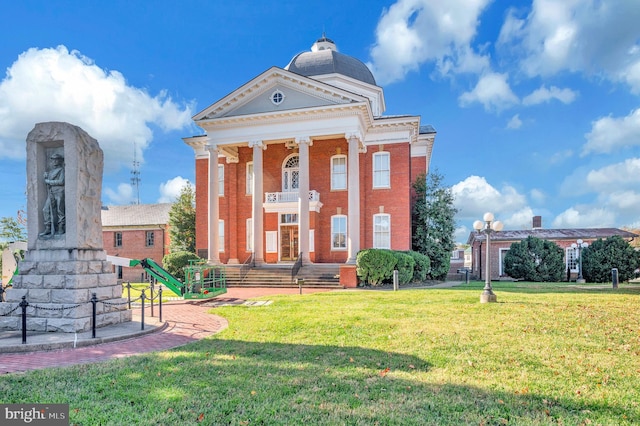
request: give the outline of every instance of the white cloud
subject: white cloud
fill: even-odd
[[[530,227],[533,211],[527,204],[526,197],[519,193],[512,186],[506,185],[500,190],[489,184],[484,177],[470,176],[464,180],[452,186],[451,190],[454,197],[454,205],[459,211],[457,218],[470,224],[474,221],[481,218],[486,211],[492,211],[498,220],[502,221],[507,229],[520,229],[524,227]]]
[[[592,170],[587,174],[586,181],[588,188],[595,192],[601,192],[608,193],[623,188],[640,188],[640,158],[630,158],[622,162],[610,165],[597,170]]]
[[[179,196],[182,189],[187,185],[193,186],[188,179],[186,179],[180,176],[174,178],[169,180],[164,183],[161,183],[159,187],[160,197],[157,202],[160,203],[171,203],[176,201]]]
[[[621,81],[629,84],[634,92],[640,92],[640,50],[637,45],[640,34],[640,9],[635,1],[624,0],[534,0],[527,16],[518,16],[518,11],[512,9],[505,20],[497,44],[513,53],[520,61],[523,70],[531,76],[543,76],[552,75],[563,71],[582,72],[598,76],[602,75],[613,81]]]
[[[609,153],[617,149],[632,146],[640,146],[640,107],[625,117],[619,118],[614,118],[610,116],[601,118],[592,123],[592,131],[585,135],[587,142],[583,147],[582,156],[591,153]]]
[[[507,124],[507,128],[510,129],[517,129],[521,127],[522,125],[522,121],[519,117],[519,114],[515,114],[509,121]]]
[[[574,207],[571,207],[556,217],[553,221],[553,228],[582,228],[605,227],[609,227],[614,225],[616,217],[612,211],[603,207],[581,206]]]
[[[530,192],[530,198],[534,201],[539,204],[541,204],[545,202],[547,198],[546,194],[542,190],[534,188]]]
[[[480,15],[491,0],[453,0],[443,1],[421,0],[400,0],[383,12],[376,29],[376,42],[371,49],[372,62],[370,65],[379,84],[386,84],[403,79],[407,73],[417,70],[423,63],[432,61],[436,63],[444,73],[454,69],[463,72],[479,72],[488,65],[488,58],[474,52],[470,47],[470,43],[475,38]]]
[[[526,106],[549,102],[554,99],[556,99],[565,104],[568,104],[573,102],[577,96],[577,92],[567,88],[561,89],[555,86],[548,88],[544,85],[529,95],[523,98],[522,104]]]
[[[108,205],[119,205],[130,204],[136,200],[133,189],[132,185],[123,183],[118,185],[116,192],[110,188],[106,187],[103,192],[109,200]]]
[[[482,75],[474,89],[468,92],[463,93],[459,98],[459,102],[461,106],[465,107],[477,102],[483,104],[486,111],[499,111],[517,104],[519,101],[518,97],[513,93],[507,81],[508,77],[507,74],[494,73],[493,72]]]
[[[565,150],[563,150],[552,155],[549,160],[549,163],[554,164],[556,164],[561,163],[570,158],[573,157],[573,151],[569,149]]]
[[[36,123],[46,121],[65,121],[81,127],[98,141],[105,154],[105,170],[114,170],[123,165],[129,165],[133,157],[133,143],[138,147],[138,160],[143,162],[142,152],[148,147],[153,138],[151,124],[167,131],[182,129],[191,125],[191,105],[177,105],[164,91],[153,97],[141,89],[128,85],[123,75],[117,71],[104,70],[78,51],[70,51],[64,46],[42,49],[32,48],[20,55],[7,71],[5,79],[0,82],[0,157],[23,158],[25,154],[24,142],[28,133]]]

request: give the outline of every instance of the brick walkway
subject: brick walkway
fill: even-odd
[[[184,345],[218,332],[229,326],[225,318],[206,313],[212,307],[204,306],[205,301],[193,301],[188,301],[163,304],[163,318],[168,325],[160,331],[129,339],[72,349],[64,349],[48,351],[13,353],[0,354],[0,374],[13,373],[37,369],[91,363],[126,357],[138,354],[164,350]],[[230,288],[226,294],[217,298],[238,301],[256,297],[280,294],[299,294],[299,288]],[[327,290],[315,290],[303,289],[303,294]]]

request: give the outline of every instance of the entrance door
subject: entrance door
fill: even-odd
[[[296,225],[294,226],[281,226],[281,232],[280,236],[281,246],[281,260],[286,261],[292,261],[297,259],[298,251],[298,226]]]

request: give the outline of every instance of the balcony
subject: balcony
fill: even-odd
[[[291,212],[294,213],[298,211],[298,204],[299,192],[267,192],[265,195],[265,200],[263,206],[266,213],[274,212],[283,213],[287,213]],[[309,210],[319,212],[322,205],[320,201],[320,194],[314,190],[309,190]]]

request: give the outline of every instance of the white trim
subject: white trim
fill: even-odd
[[[391,215],[386,213],[379,213],[373,215],[373,248],[391,249]],[[388,244],[387,246],[380,246],[376,245],[376,218],[381,218],[383,217],[387,217],[388,223],[388,228],[385,233]]]
[[[372,158],[372,184],[374,189],[387,189],[391,187],[391,157],[389,151],[381,151],[373,153]],[[378,170],[376,168],[376,158],[387,157],[387,170],[382,169]],[[386,176],[387,180],[386,184],[380,184],[376,185],[376,173],[378,173],[378,176],[384,176],[383,173],[386,172]]]
[[[253,226],[252,222],[253,220],[252,218],[248,218],[247,220],[246,218],[246,224],[245,231],[246,237],[245,241],[246,247],[246,252],[253,252]]]
[[[348,159],[346,155],[342,154],[333,155],[330,159],[330,183],[332,191],[341,190],[347,190],[348,186]],[[344,160],[344,173],[336,173],[334,166],[334,160],[338,160],[336,159],[340,159]],[[343,176],[343,186],[339,187],[334,187],[334,176]]]
[[[509,248],[500,248],[499,251],[499,269],[498,267],[499,276],[501,276],[505,275],[504,270],[504,259],[506,255],[506,253],[511,249]]]
[[[246,163],[245,172],[246,183],[245,188],[245,194],[248,195],[252,195],[253,191],[253,179],[255,178],[254,173],[253,161],[249,161]]]
[[[314,229],[310,229],[309,232],[309,251],[310,253],[315,252],[315,231]]]
[[[330,251],[347,251],[348,227],[348,217],[342,214],[339,214],[331,216],[330,243]],[[336,247],[334,244],[334,234],[343,234],[344,238],[343,247]],[[343,219],[344,232],[336,232],[334,228],[334,219]]]

